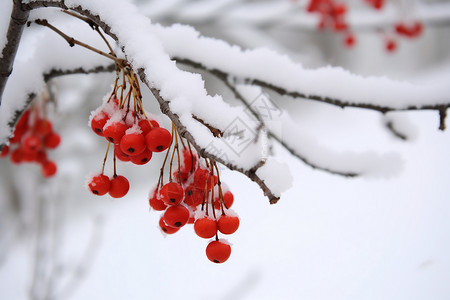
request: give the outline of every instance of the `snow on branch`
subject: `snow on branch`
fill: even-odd
[[[214,159],[231,169],[243,173],[260,186],[271,203],[275,203],[291,180],[288,170],[281,164],[266,156],[268,137],[274,138],[295,155],[313,167],[348,176],[353,176],[372,171],[386,175],[375,166],[363,163],[373,159],[371,155],[355,159],[353,154],[340,156],[341,165],[336,165],[334,156],[320,148],[317,142],[306,134],[300,135],[299,143],[285,142],[271,130],[265,132],[263,122],[254,122],[243,107],[232,107],[219,96],[209,96],[200,75],[180,70],[172,59],[208,70],[214,70],[229,78],[270,89],[284,95],[318,101],[344,107],[355,107],[375,110],[383,113],[402,110],[432,109],[440,112],[442,128],[446,110],[450,105],[450,89],[449,85],[416,86],[406,82],[393,81],[387,78],[358,76],[341,68],[329,67],[313,70],[309,70],[281,55],[267,49],[244,50],[220,40],[203,37],[190,26],[176,25],[167,28],[153,24],[131,4],[122,0],[112,2],[105,0],[92,1],[86,0],[68,0],[64,1],[29,1],[20,8],[24,11],[45,7],[57,7],[72,10],[91,20],[116,41],[124,53],[128,62],[152,92],[159,104],[162,112],[170,118],[182,136],[190,141],[202,157]],[[47,61],[30,71],[24,69],[29,62],[16,65],[18,70],[12,74],[11,82],[5,91],[6,99],[0,110],[0,137],[3,144],[11,132],[11,121],[15,112],[23,110],[28,95],[43,85],[45,77],[52,70],[73,70],[80,60]],[[283,125],[294,131],[288,134],[295,137],[299,132],[288,115],[282,121]],[[388,155],[380,159],[389,162],[381,165],[396,165],[392,156]],[[83,60],[81,70],[91,70],[93,64]],[[302,144],[313,145],[308,149],[302,148]],[[230,140],[247,142],[234,144]],[[271,175],[271,168],[278,171]],[[102,68],[110,66],[104,62]]]
[[[201,36],[192,27],[178,24],[170,27],[154,26],[155,32],[162,41],[167,52],[178,61],[211,70],[216,70],[245,81],[246,83],[258,85],[271,89],[283,95],[323,102],[343,107],[356,107],[379,111],[383,113],[391,111],[432,109],[439,111],[450,106],[450,85],[442,83],[431,85],[418,86],[407,82],[391,80],[385,77],[365,77],[351,73],[339,67],[325,67],[313,70],[303,68],[301,64],[291,61],[288,57],[266,49],[243,50],[236,46],[232,46],[221,40]],[[227,57],[226,61],[222,57]]]
[[[47,1],[31,1],[22,7],[26,9],[32,9],[51,6],[55,7],[68,8],[94,21],[109,35],[115,39],[124,52],[128,61],[140,76],[142,81],[148,86],[159,102],[163,112],[169,116],[183,137],[187,138],[203,157],[210,158],[244,174],[257,183],[272,203],[277,202],[282,191],[278,186],[277,181],[267,176],[262,177],[257,175],[257,171],[265,162],[263,138],[255,139],[253,135],[254,131],[250,130],[244,138],[252,141],[246,147],[245,151],[237,152],[219,137],[215,137],[209,129],[214,128],[222,132],[226,131],[228,126],[239,119],[244,125],[246,116],[242,108],[231,107],[219,96],[209,96],[206,91],[201,76],[180,70],[166,53],[158,38],[152,33],[150,20],[139,13],[136,7],[125,1],[116,1],[113,6],[109,1],[84,1],[80,0],[63,2]],[[11,105],[12,100],[8,99],[9,109],[2,106],[3,115],[1,120],[2,124],[11,117],[11,112],[23,109],[24,102],[20,101],[22,107],[16,107],[20,104]],[[51,69],[66,69],[64,61],[56,67],[54,62]],[[36,89],[36,85],[29,83],[28,87],[23,90],[28,92],[32,89]],[[43,78],[44,69],[49,69],[47,65],[41,70],[41,75],[35,78]],[[13,74],[19,77],[25,73],[19,71]],[[270,165],[278,165],[269,158]],[[288,185],[291,180],[284,180]],[[286,177],[290,177],[286,169]],[[19,80],[23,82],[31,82],[26,80]],[[5,136],[2,131],[3,141]],[[278,174],[278,178],[284,177]]]

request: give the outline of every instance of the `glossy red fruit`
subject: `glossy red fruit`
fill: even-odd
[[[9,148],[10,149],[8,145],[5,145],[0,154],[1,159],[2,158],[7,156],[9,152]]]
[[[49,120],[43,119],[39,119],[35,124],[34,129],[36,133],[42,136],[45,136],[52,132],[52,124]]]
[[[148,149],[146,148],[142,153],[136,156],[130,156],[130,161],[135,164],[138,165],[143,165],[147,163],[151,160],[152,156],[152,152]]]
[[[169,131],[163,128],[159,127],[155,128],[154,127],[151,131],[146,134],[145,138],[147,147],[153,152],[161,152],[168,148],[170,145],[172,141],[172,137]]]
[[[158,193],[155,191],[150,195],[152,195],[149,199],[149,204],[151,208],[157,211],[164,211],[167,207],[167,206],[162,200],[157,198]]]
[[[19,143],[27,131],[27,128],[23,127],[17,127],[17,125],[14,131],[13,136],[10,140],[9,140],[11,144]]]
[[[129,181],[123,176],[120,175],[113,177],[110,182],[111,183],[110,188],[108,192],[111,197],[116,198],[120,198],[124,196],[128,193],[129,189]]]
[[[352,34],[347,34],[344,39],[344,45],[348,48],[352,48],[356,43],[356,39],[354,35]]]
[[[100,136],[104,136],[103,129],[105,125],[109,118],[107,114],[101,111],[94,116],[91,121],[91,127],[94,132],[98,135]]]
[[[120,148],[123,152],[129,156],[135,156],[140,154],[146,149],[146,145],[145,140],[143,135],[139,133],[133,133],[129,134],[126,134],[121,138],[120,143]]]
[[[121,122],[114,122],[105,128],[103,130],[103,134],[106,139],[112,143],[116,145],[119,145],[121,139],[125,134],[125,133],[128,128],[124,122],[120,121]]]
[[[215,263],[222,263],[228,260],[231,254],[231,246],[228,244],[222,241],[216,241],[216,240],[209,243],[206,249],[206,252],[207,258],[211,261]]]
[[[47,178],[48,177],[50,177],[56,174],[57,170],[57,166],[55,162],[51,161],[45,161],[41,166],[42,175]]]
[[[210,190],[213,182],[215,186],[216,185],[218,179],[216,175],[214,175],[214,178],[212,183],[211,176],[211,175],[209,171],[205,169],[197,169],[194,174],[194,185],[198,188],[202,190],[204,190],[206,184],[206,189]]]
[[[163,217],[161,217],[159,223],[159,225],[162,231],[167,234],[172,234],[177,232],[181,228],[177,227],[171,227],[166,224],[163,219]]]
[[[13,164],[18,164],[23,162],[24,160],[24,153],[22,149],[20,148],[16,148],[18,149],[13,150],[11,154],[10,159]]]
[[[231,234],[235,232],[239,228],[240,220],[239,222],[239,217],[235,216],[223,215],[221,215],[217,222],[218,228],[219,231],[224,234]]]
[[[185,188],[185,194],[184,203],[189,206],[191,207],[195,207],[202,203],[203,201],[204,192],[193,185],[190,185]]]
[[[223,194],[223,199],[225,206],[225,208],[230,208],[232,205],[234,201],[234,197],[232,193],[229,191],[228,191]],[[218,198],[219,197],[216,197],[214,205],[215,209],[219,210],[220,208],[220,202]]]
[[[160,196],[162,200],[163,201],[168,205],[176,205],[180,204],[183,199],[184,193],[182,186],[175,182],[169,182],[162,187],[160,191]]]
[[[171,227],[176,227],[178,228],[184,226],[188,221],[190,216],[190,212],[189,211],[185,206],[181,205],[177,205],[175,206],[169,206],[166,210],[163,217],[164,219],[165,224],[166,224]]]
[[[59,134],[55,132],[51,132],[51,133],[47,135],[44,139],[44,145],[46,148],[53,149],[58,147],[61,141],[61,138]]]
[[[385,47],[387,51],[391,53],[395,51],[397,47],[397,43],[393,40],[390,39],[386,41]]]
[[[35,152],[41,147],[42,143],[41,138],[36,135],[32,134],[29,134],[23,138],[22,143],[23,150],[29,152]]]
[[[121,160],[122,161],[127,162],[131,160],[131,158],[129,156],[122,152],[122,151],[118,145],[115,145],[114,148],[114,153],[117,159]]]
[[[89,181],[88,186],[92,193],[99,196],[104,195],[110,190],[111,184],[109,177],[105,175],[101,174],[95,176]]]
[[[159,123],[154,120],[142,119],[138,122],[138,126],[139,126],[141,130],[143,135],[145,136],[152,128],[159,127]],[[151,122],[151,126],[150,124]]]
[[[188,149],[183,149],[182,153],[183,159],[183,165],[181,169],[182,172],[187,172],[187,173],[195,171],[197,164],[197,156]]]
[[[217,226],[217,222],[207,216],[203,216],[205,217],[196,220],[194,224],[194,230],[196,234],[200,237],[205,238],[211,238],[215,236],[217,232],[218,228]]]

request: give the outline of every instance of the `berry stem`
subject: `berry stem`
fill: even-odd
[[[108,143],[104,159],[103,161],[102,170],[101,174],[103,175],[106,162],[110,146],[111,143],[109,141]]]

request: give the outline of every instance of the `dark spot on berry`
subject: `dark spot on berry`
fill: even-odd
[[[193,191],[192,190],[188,190],[188,193],[187,193],[190,197],[193,193]]]
[[[95,130],[97,133],[101,133],[103,131],[99,128],[95,128]]]
[[[160,145],[155,148],[159,151],[161,151],[165,148],[164,147]]]
[[[167,229],[164,227],[160,228],[165,232],[167,232]]]
[[[177,226],[175,227],[179,227],[183,224],[181,222],[177,222],[173,225]]]
[[[131,147],[127,149],[128,152],[133,153],[134,153],[135,149]]]
[[[147,162],[149,160],[146,158],[144,158],[140,161],[143,163]]]
[[[108,137],[108,139],[110,142],[114,142],[114,139],[112,137]]]
[[[214,259],[213,262],[218,263],[220,263],[218,260]]]
[[[98,194],[100,193],[96,190],[92,190],[93,193],[97,195]]]
[[[174,198],[170,198],[169,201],[173,203],[177,202],[176,201],[176,199]]]

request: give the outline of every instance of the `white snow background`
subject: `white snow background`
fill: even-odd
[[[35,219],[39,194],[47,195],[50,205],[49,220],[58,223],[54,290],[69,292],[56,295],[56,299],[214,299],[448,299],[450,295],[450,167],[450,132],[438,132],[438,113],[427,111],[389,114],[414,138],[410,141],[400,141],[384,128],[379,113],[355,109],[341,109],[323,104],[282,99],[279,105],[296,117],[295,122],[323,145],[337,152],[397,153],[401,156],[402,168],[395,176],[387,179],[349,179],[312,170],[275,144],[276,159],[289,166],[294,186],[283,194],[278,204],[270,205],[257,186],[239,173],[223,170],[221,175],[236,197],[233,207],[242,220],[239,230],[227,239],[232,243],[232,255],[226,263],[217,265],[208,261],[204,252],[208,242],[196,236],[191,226],[182,229],[175,235],[164,237],[157,228],[160,213],[148,211],[147,194],[155,183],[161,156],[153,158],[148,167],[118,165],[120,171],[130,178],[131,192],[121,200],[93,196],[82,187],[87,173],[100,169],[106,143],[90,131],[86,124],[91,110],[99,106],[112,81],[112,75],[91,75],[62,78],[54,82],[59,104],[55,124],[62,134],[63,142],[60,148],[50,154],[59,164],[59,176],[44,182],[39,180],[39,170],[33,166],[11,166],[7,160],[0,160],[0,199],[2,215],[0,221],[0,299],[29,299],[35,253]],[[448,54],[442,55],[442,48],[449,49],[449,28],[429,29],[420,40],[402,43],[398,52],[390,56],[383,52],[378,36],[363,35],[357,48],[351,51],[343,49],[334,37],[329,37],[333,52],[307,63],[315,66],[338,65],[362,75],[385,75],[417,84],[440,83],[450,77],[450,60]],[[93,232],[97,243],[79,273],[82,277],[76,286],[70,284],[70,277],[83,255]],[[10,186],[20,186],[23,207],[21,213],[15,213],[8,205]],[[147,91],[145,105],[150,112],[157,113],[157,107]],[[306,57],[310,50],[319,51],[321,43],[298,47]],[[249,35],[246,43],[260,46],[261,35]],[[25,33],[23,46],[39,42],[31,35]],[[345,86],[341,92],[352,95],[353,86]],[[22,48],[17,58],[26,58],[27,50]],[[213,84],[209,88],[213,96],[217,87]],[[224,97],[232,95],[225,89],[221,89]],[[268,33],[267,40],[275,41]],[[64,59],[65,54],[54,58]],[[283,44],[283,36],[277,42]]]

